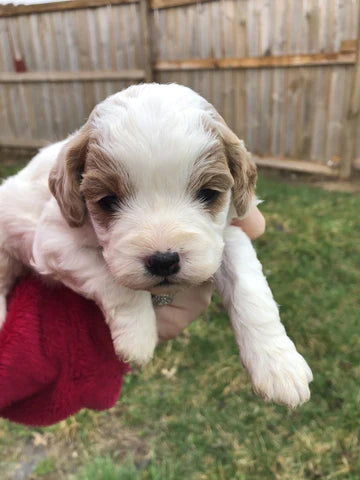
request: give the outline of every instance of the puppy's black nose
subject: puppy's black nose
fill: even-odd
[[[146,259],[145,263],[147,270],[153,275],[164,277],[177,273],[180,269],[179,260],[180,262],[179,254],[176,252],[157,252]]]

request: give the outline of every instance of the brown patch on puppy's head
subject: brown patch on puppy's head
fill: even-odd
[[[64,217],[71,227],[79,227],[85,223],[88,207],[90,212],[102,226],[107,226],[112,218],[111,212],[104,210],[98,201],[106,197],[115,197],[119,204],[132,193],[127,174],[121,166],[120,162],[116,162],[97,142],[95,132],[91,131],[89,121],[67,142],[60,152],[57,160],[49,175],[49,188],[56,199]]]
[[[94,142],[90,142],[88,151],[85,170],[81,187],[81,191],[86,201],[89,210],[91,214],[101,226],[106,227],[110,224],[113,218],[113,214],[120,208],[121,204],[126,202],[134,193],[128,174],[119,161],[115,161],[104,149]],[[105,199],[112,200],[107,202],[101,202]],[[114,209],[110,208],[113,203]],[[105,208],[107,204],[109,208]]]
[[[84,223],[86,216],[86,207],[80,191],[81,176],[83,171],[88,147],[89,137],[89,127],[86,123],[65,145],[60,152],[56,162],[49,175],[49,187],[51,192],[57,201],[63,216],[71,227],[79,227]]]
[[[213,217],[224,207],[226,200],[226,192],[231,188],[234,183],[231,173],[229,169],[223,146],[216,146],[204,156],[198,159],[195,163],[189,182],[189,190],[194,198],[199,198],[204,190],[210,190],[218,192],[215,199],[207,204],[203,204]]]
[[[208,104],[207,110],[210,114],[213,120],[210,127],[214,129],[216,134],[220,135],[224,145],[229,169],[234,180],[233,193],[233,199],[236,210],[239,217],[245,216],[251,204],[252,199],[254,196],[257,177],[257,169],[254,161],[252,160],[250,152],[248,152],[243,141],[239,139],[236,135],[228,126],[212,105]]]

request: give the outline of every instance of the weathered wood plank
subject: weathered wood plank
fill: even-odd
[[[341,41],[340,50],[342,52],[355,52],[356,50],[356,39],[348,39],[350,40],[345,40]]]
[[[196,70],[236,69],[276,68],[274,67],[297,67],[314,66],[355,64],[355,53],[351,52],[348,53],[336,52],[334,53],[323,53],[313,54],[291,55],[255,57],[231,58],[220,58],[192,59],[173,61],[156,61],[154,67],[157,71]]]
[[[360,116],[360,10],[359,8],[358,17],[358,33],[357,44],[356,63],[353,75],[351,93],[346,119],[344,124],[343,135],[344,140],[343,145],[342,156],[340,168],[340,177],[344,179],[351,177],[352,165],[355,156],[356,132],[356,128],[358,124]]]
[[[152,46],[152,34],[149,3],[149,0],[140,0],[140,21],[142,38],[143,50],[143,57],[145,77],[145,82],[153,82],[153,73]]]
[[[37,139],[33,140],[29,138],[25,137],[4,137],[0,136],[0,148],[8,148],[31,149],[35,149],[43,147],[51,143],[51,141],[43,139]]]
[[[204,3],[212,1],[219,1],[217,0],[151,0],[151,7],[154,9],[161,9],[168,8],[185,6],[190,5]]]
[[[117,70],[119,71],[109,70],[81,71],[53,71],[31,72],[22,73],[4,72],[0,73],[0,83],[28,83],[51,82],[75,82],[121,80],[139,80],[144,79],[145,74],[144,70],[138,69],[131,70]]]
[[[49,3],[25,5],[18,5],[9,4],[0,6],[0,17],[7,17],[37,13],[52,12],[79,9],[95,8],[110,5],[116,5],[138,3],[139,0],[70,0],[68,1],[64,1]]]
[[[322,175],[330,177],[337,177],[339,174],[338,170],[322,164],[301,160],[291,159],[284,157],[266,157],[252,156],[257,166],[267,168],[271,168],[291,171],[311,174]]]

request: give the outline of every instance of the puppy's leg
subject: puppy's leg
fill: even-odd
[[[22,267],[21,263],[11,257],[4,249],[0,248],[0,329],[5,321],[6,315],[6,298],[16,278],[20,275],[22,271]]]
[[[83,296],[95,301],[102,310],[106,321],[110,329],[116,354],[124,360],[145,364],[152,358],[157,342],[157,335],[156,320],[150,293],[142,291],[134,291],[117,284],[110,272],[102,256],[100,249],[79,245],[77,229],[58,230],[48,223],[42,235],[41,228],[37,233],[34,244],[33,253],[33,266],[40,274],[49,275]]]
[[[109,291],[96,301],[102,309],[110,329],[116,353],[121,356],[123,360],[133,361],[141,365],[150,361],[153,355],[158,339],[155,313],[153,307],[150,293],[143,291],[134,291],[115,284],[109,285]]]
[[[308,384],[312,379],[312,373],[305,360],[297,351],[293,343],[286,334],[284,327],[281,323],[278,309],[266,280],[262,272],[262,267],[257,258],[256,253],[247,235],[238,227],[228,226],[225,233],[225,247],[222,265],[216,275],[217,288],[222,297],[230,318],[243,365],[249,372],[255,391],[267,399],[293,407],[308,400],[310,395]]]

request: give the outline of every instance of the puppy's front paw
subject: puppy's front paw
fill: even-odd
[[[124,318],[123,314],[118,316],[113,312],[113,319],[108,321],[113,339],[115,351],[117,355],[120,359],[128,362],[132,361],[140,365],[144,365],[152,359],[158,339],[155,313],[152,311],[139,313],[138,318],[136,314],[128,318]]]
[[[284,404],[293,408],[309,400],[310,396],[309,384],[313,378],[311,370],[302,356],[296,351],[295,347],[285,350],[274,347],[265,351],[258,357],[259,361],[252,365],[249,371],[252,381],[254,391],[262,396],[267,400],[272,400],[280,404]]]
[[[128,362],[134,362],[140,365],[144,365],[152,359],[157,342],[157,335],[155,334],[148,335],[136,332],[128,331],[130,332],[123,332],[114,338],[114,345],[117,356],[122,360]]]

